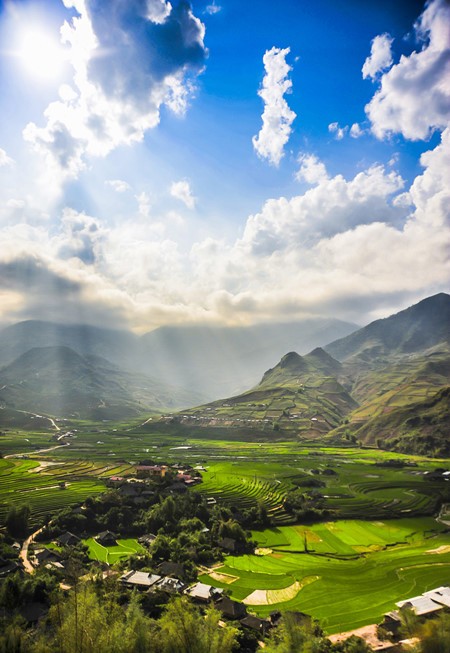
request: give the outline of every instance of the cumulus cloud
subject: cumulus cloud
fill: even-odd
[[[391,48],[393,40],[388,33],[376,36],[372,41],[370,56],[366,58],[362,68],[362,75],[364,79],[369,78],[374,79],[383,71],[389,68],[393,62]]]
[[[342,140],[347,132],[349,127],[345,126],[341,127],[338,122],[333,122],[328,125],[328,130],[329,132],[334,134],[337,141],[338,140]]]
[[[158,124],[162,104],[179,113],[185,111],[195,75],[202,69],[207,54],[203,41],[205,28],[186,2],[180,2],[176,7],[162,0],[153,0],[145,5],[144,12],[142,0],[130,0],[125,3],[118,0],[105,4],[102,0],[64,0],[67,7],[76,9],[79,15],[64,24],[61,30],[62,41],[68,46],[68,58],[74,69],[73,84],[62,87],[59,99],[48,106],[45,112],[46,124],[43,128],[31,122],[24,130],[24,138],[46,156],[48,163],[67,176],[75,177],[84,166],[86,156],[104,156],[117,146],[142,140],[145,132]]]
[[[412,140],[427,139],[433,131],[443,129],[448,125],[450,118],[450,43],[448,27],[450,23],[450,3],[446,0],[431,0],[415,26],[415,34],[421,49],[413,52],[408,56],[404,56],[379,78],[379,88],[366,107],[366,112],[372,124],[372,132],[380,139],[399,132],[406,138]]]
[[[304,154],[299,156],[298,161],[300,165],[299,169],[296,174],[296,179],[299,181],[306,181],[308,184],[315,185],[320,183],[329,178],[324,163],[319,160],[318,157],[312,154]]]
[[[186,180],[182,180],[180,181],[171,183],[170,192],[172,196],[184,203],[187,208],[192,209],[195,207],[196,199],[193,195],[190,186],[189,182]]]
[[[364,131],[358,123],[353,123],[350,128],[350,136],[355,139],[360,138],[364,133]]]
[[[6,151],[1,148],[0,149],[0,167],[12,165],[14,163],[13,159],[8,156],[6,152]]]
[[[109,180],[105,181],[105,184],[111,187],[118,193],[123,193],[131,189],[131,187],[126,181],[115,179],[117,180]]]
[[[264,102],[264,110],[262,116],[263,125],[257,136],[252,139],[254,149],[260,157],[268,160],[271,164],[278,166],[283,155],[284,147],[288,141],[292,130],[291,125],[297,115],[289,107],[284,97],[292,88],[292,83],[288,76],[291,68],[286,61],[286,57],[290,52],[290,48],[281,49],[274,47],[270,50],[266,51],[263,57],[265,72],[261,88],[258,93]]]
[[[450,278],[450,130],[446,129],[438,146],[422,155],[423,171],[408,189],[396,171],[375,165],[347,179],[341,175],[327,176],[323,163],[312,154],[301,156],[300,167],[314,186],[294,197],[269,199],[246,223],[242,236],[232,243],[207,237],[187,252],[142,213],[109,228],[97,218],[65,208],[58,226],[51,232],[39,226],[17,224],[1,229],[0,282],[1,310],[19,319],[34,317],[103,323],[120,322],[126,315],[134,328],[144,330],[169,322],[207,321],[245,323],[273,319],[274,315],[293,318],[308,314],[336,315],[359,321],[363,310],[369,320],[372,310],[397,308],[400,303],[411,303],[426,295],[448,289]]]

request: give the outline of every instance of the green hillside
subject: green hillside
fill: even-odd
[[[341,371],[341,364],[319,348],[303,357],[294,352],[285,355],[277,365],[265,373],[259,385],[249,391],[231,398],[211,403],[185,412],[179,419],[185,424],[196,423],[200,426],[212,426],[245,427],[281,430],[307,437],[319,437],[339,425],[347,414],[357,406],[357,402],[350,396],[334,375]]]
[[[60,417],[76,417],[98,419],[113,419],[130,417],[151,409],[165,409],[169,407],[178,407],[194,403],[199,398],[195,394],[165,385],[141,374],[133,374],[122,370],[105,359],[98,356],[81,356],[69,347],[56,347],[32,348],[9,365],[0,370],[0,403],[3,408],[42,413]]]

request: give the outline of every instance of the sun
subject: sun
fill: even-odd
[[[54,37],[45,32],[43,29],[34,28],[30,28],[22,32],[18,40],[16,52],[23,67],[32,77],[38,80],[53,80],[60,76],[66,58],[65,51]]]

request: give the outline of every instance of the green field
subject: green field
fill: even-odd
[[[13,459],[0,459],[0,522],[4,520],[9,506],[29,505],[31,509],[31,526],[41,525],[46,517],[67,506],[82,502],[89,496],[104,492],[105,485],[102,479],[114,473],[119,473],[131,467],[129,465],[109,466],[83,461],[49,464],[49,460]]]
[[[117,539],[117,546],[112,546],[106,547],[100,544],[92,538],[82,541],[88,548],[89,552],[89,556],[92,560],[96,560],[101,562],[105,562],[111,565],[136,553],[145,553],[146,551],[137,541],[136,539]]]
[[[215,578],[203,577],[207,581],[227,588],[233,597],[248,601],[253,611],[265,616],[274,609],[302,610],[317,618],[328,632],[336,632],[375,622],[399,600],[418,594],[437,585],[450,583],[450,536],[434,518],[445,483],[428,480],[425,473],[440,467],[448,468],[448,461],[393,453],[372,448],[324,446],[311,441],[274,439],[274,433],[199,429],[175,426],[77,423],[71,426],[75,433],[66,446],[34,455],[32,450],[43,445],[44,434],[19,432],[17,443],[10,431],[1,440],[4,453],[27,453],[27,458],[0,459],[0,519],[5,515],[8,505],[26,503],[32,507],[32,525],[41,525],[45,516],[68,505],[82,502],[87,496],[104,491],[104,480],[112,475],[133,475],[135,463],[144,459],[167,463],[180,462],[201,467],[203,480],[196,490],[220,503],[239,510],[264,503],[275,527],[253,535],[263,555],[228,556]],[[307,526],[296,524],[282,504],[286,493],[293,490],[308,491],[312,479],[320,481],[319,490],[332,520]],[[91,558],[111,563],[141,550],[135,540],[120,540],[117,547],[103,547],[92,540],[87,540]],[[398,468],[384,466],[389,459],[409,464]],[[255,590],[260,590],[256,597],[248,598]]]
[[[396,601],[410,597],[437,586],[450,583],[450,536],[443,527],[430,518],[373,522],[351,521],[329,522],[308,527],[288,526],[254,533],[263,555],[228,556],[223,566],[215,570],[212,577],[208,575],[202,576],[201,580],[227,589],[232,597],[247,602],[250,608],[262,616],[267,616],[273,610],[300,610],[317,618],[328,633],[341,632],[379,621],[384,613],[394,608]],[[305,553],[305,535],[308,549]]]

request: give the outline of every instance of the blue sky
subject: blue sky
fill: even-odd
[[[123,326],[142,332],[164,324],[182,323],[247,324],[323,315],[363,322],[392,312],[449,287],[449,232],[450,6],[447,0],[428,2],[332,0],[243,3],[233,0],[189,4],[160,0],[10,0],[0,4],[0,308],[2,324],[32,318]]]

